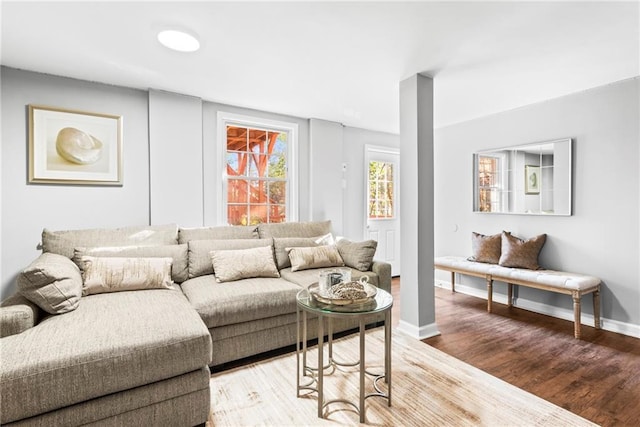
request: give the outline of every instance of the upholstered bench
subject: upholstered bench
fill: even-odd
[[[600,299],[599,295],[601,282],[599,278],[579,274],[550,270],[533,270],[505,267],[499,265],[470,261],[464,257],[450,256],[444,256],[434,258],[434,268],[451,272],[451,281],[452,291],[455,292],[455,273],[484,278],[487,284],[488,298],[487,311],[492,312],[492,301],[493,281],[506,282],[508,286],[507,305],[512,306],[513,285],[519,285],[564,294],[571,295],[573,299],[574,315],[574,338],[581,338],[581,297],[586,294],[593,293],[594,319],[594,325],[596,329],[600,329]]]

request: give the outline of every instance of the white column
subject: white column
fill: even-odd
[[[419,340],[440,334],[435,321],[435,303],[433,262],[434,252],[434,188],[433,155],[434,140],[433,125],[433,78],[418,74],[400,82],[400,185],[402,197],[401,202],[401,257],[402,261],[401,292],[401,306],[399,330]]]

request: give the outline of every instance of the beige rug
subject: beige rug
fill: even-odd
[[[373,397],[366,400],[367,425],[406,426],[583,426],[595,425],[574,414],[475,368],[421,342],[394,332],[392,349],[392,406],[388,407],[385,399]],[[303,397],[296,398],[296,352],[212,375],[211,382],[212,410],[208,422],[214,426],[253,426],[357,425],[360,421],[357,413],[347,405],[336,403],[326,408],[326,419],[317,418],[317,397],[315,392],[304,392]],[[344,398],[358,402],[358,368],[340,368],[340,370],[324,377],[325,399]],[[384,341],[383,329],[379,328],[367,332],[367,369],[382,373]],[[358,352],[357,334],[334,342],[334,356],[341,361],[356,361]],[[316,364],[317,351],[312,347],[308,362]],[[373,392],[372,383],[367,376],[367,392]]]

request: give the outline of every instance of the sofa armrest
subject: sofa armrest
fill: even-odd
[[[41,309],[35,304],[18,294],[14,294],[5,300],[0,305],[0,338],[21,333],[37,324],[42,314]]]
[[[376,261],[374,260],[371,267],[371,271],[377,274],[378,278],[378,287],[387,291],[391,294],[391,266],[388,262]]]

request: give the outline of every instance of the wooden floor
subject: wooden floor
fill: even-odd
[[[423,341],[428,344],[473,366],[596,423],[605,426],[640,426],[640,339],[583,326],[581,341],[573,338],[573,322],[562,320],[516,308],[512,308],[493,302],[494,313],[486,313],[486,300],[442,289],[436,287],[436,322],[441,335]],[[394,298],[394,324],[400,318],[400,280],[394,277],[392,287]]]

